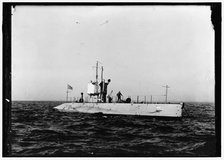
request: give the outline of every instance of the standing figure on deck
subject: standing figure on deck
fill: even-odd
[[[80,103],[84,102],[83,95],[83,93],[81,93],[81,98],[79,100]]]
[[[105,80],[101,81],[100,85],[99,83],[100,87],[100,91],[101,97],[103,102],[106,103],[107,87],[111,80],[109,78],[107,83],[106,84]]]
[[[112,98],[111,94],[112,96],[113,91],[113,89],[107,97],[108,99],[109,104],[110,103],[111,103],[113,98]]]
[[[123,96],[120,91],[117,93],[118,101],[119,102],[121,102],[121,96]]]

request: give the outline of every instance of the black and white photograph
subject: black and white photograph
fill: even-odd
[[[40,3],[4,3],[3,8],[3,126],[3,156],[10,157],[219,157],[221,153],[221,124],[221,101],[217,87],[221,86],[219,80],[219,61],[221,57],[221,49],[219,35],[221,24],[221,3],[205,3],[199,4],[175,3],[131,3]]]

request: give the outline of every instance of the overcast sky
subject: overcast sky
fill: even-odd
[[[168,98],[169,101],[214,101],[214,32],[211,21],[211,9],[207,6],[17,6],[13,13],[12,46],[12,100],[65,100],[67,83],[74,87],[69,97],[78,97],[82,91],[86,97],[87,83],[91,80],[95,80],[95,69],[93,67],[98,59],[104,67],[104,77],[106,80],[110,78],[111,82],[108,88],[108,93],[113,89],[114,96],[120,90],[126,98],[128,96],[136,97],[137,95],[144,96],[154,95],[153,100],[164,100],[165,89],[163,85],[169,85]]]

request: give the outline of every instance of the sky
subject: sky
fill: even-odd
[[[100,61],[99,65],[104,67],[104,79],[112,79],[108,87],[108,92],[113,91],[113,97],[119,90],[126,97],[131,96],[133,100],[138,96],[142,97],[147,96],[147,100],[152,95],[154,101],[165,101],[165,90],[164,85],[169,85],[168,96],[168,101],[183,101],[214,102],[214,32],[211,20],[211,9],[207,6],[18,6],[13,10],[12,21],[12,100],[65,100],[66,96],[67,84],[71,85],[74,89],[70,92],[69,97],[79,97],[82,91],[85,98],[87,95],[87,85],[91,80],[95,81],[95,69],[96,61]]]

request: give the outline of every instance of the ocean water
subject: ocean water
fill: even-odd
[[[187,112],[182,113],[184,117],[180,120],[155,119],[146,117],[130,116],[110,116],[81,113],[66,113],[57,111],[53,107],[62,104],[62,102],[18,101],[12,102],[12,113],[11,117],[12,121],[11,150],[11,156],[20,157],[40,156],[55,157],[171,157],[193,157],[216,156],[215,116],[215,108],[214,104],[208,103],[186,103],[185,108]]]

